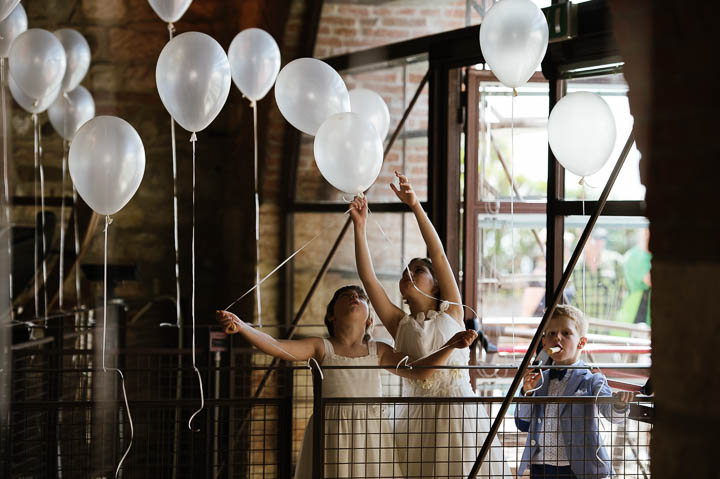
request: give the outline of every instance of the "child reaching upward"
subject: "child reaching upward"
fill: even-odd
[[[519,477],[529,466],[531,479],[580,478],[596,478],[607,477],[613,474],[609,457],[601,442],[598,426],[598,411],[613,423],[624,423],[627,408],[625,404],[635,398],[632,392],[621,392],[614,395],[618,399],[618,404],[560,404],[556,403],[540,404],[521,403],[516,410],[515,418],[518,429],[528,433],[526,445],[517,473]],[[541,373],[529,369],[525,374],[522,389],[523,394],[541,396],[611,396],[611,391],[604,376],[600,373],[592,373],[586,369],[552,369]],[[561,305],[556,308],[545,329],[542,339],[543,347],[554,350],[551,355],[555,365],[586,366],[578,357],[587,341],[588,322],[583,313],[577,308],[567,305]]]
[[[413,360],[424,357],[448,343],[453,336],[464,330],[461,295],[441,242],[433,226],[421,206],[407,178],[396,171],[400,186],[390,185],[399,199],[409,206],[415,217],[429,253],[429,258],[416,258],[410,261],[399,283],[400,291],[410,310],[410,315],[391,302],[375,273],[366,238],[367,203],[364,197],[355,198],[351,205],[350,213],[354,224],[356,262],[359,275],[373,306],[381,321],[395,340],[395,350],[406,354]],[[489,417],[482,405],[470,403],[410,405],[404,416],[396,420],[395,434],[398,453],[408,478],[456,478],[467,477],[490,427]],[[428,379],[405,378],[403,386],[403,396],[474,397],[467,369],[444,369],[435,371]],[[480,472],[480,477],[509,475],[509,470],[503,462],[500,444],[495,440],[490,455]],[[447,365],[468,366],[469,350],[464,347],[451,350]]]
[[[367,296],[360,286],[346,286],[336,291],[328,305],[325,320],[331,338],[307,338],[295,340],[277,340],[268,335],[255,330],[227,311],[217,311],[217,318],[224,326],[228,334],[238,333],[259,349],[280,359],[304,361],[313,358],[321,365],[365,366],[392,365],[388,370],[401,376],[421,379],[431,376],[433,369],[398,369],[394,368],[405,356],[395,352],[386,344],[369,339],[368,332],[373,323]],[[393,448],[390,423],[384,420],[379,406],[361,407],[337,405],[327,407],[325,413],[325,476],[335,478],[361,478],[401,477],[399,469],[393,462]],[[361,397],[382,396],[380,369],[329,369],[324,371],[323,397]],[[467,348],[477,335],[472,331],[463,331],[452,337],[452,345],[416,364],[420,366],[442,366],[455,348]],[[295,475],[295,479],[312,479],[312,417],[306,429]]]

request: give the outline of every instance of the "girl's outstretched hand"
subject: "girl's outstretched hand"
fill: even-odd
[[[364,196],[356,196],[351,203],[349,213],[352,220],[354,224],[361,226],[365,224],[368,215],[367,200]]]
[[[467,330],[456,333],[446,344],[446,346],[457,349],[461,349],[468,348],[473,342],[477,337],[476,331],[472,330]]]
[[[216,320],[222,324],[225,329],[224,330],[226,334],[236,334],[245,323],[234,314],[224,310],[217,310],[216,313]]]
[[[396,196],[404,203],[411,207],[415,206],[418,202],[416,195],[413,189],[406,176],[402,174],[395,170],[395,174],[399,180],[399,187],[396,187],[392,182],[390,185],[391,189],[395,192]]]

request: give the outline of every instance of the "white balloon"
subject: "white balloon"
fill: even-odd
[[[54,32],[55,36],[59,39],[65,49],[67,60],[67,68],[62,83],[61,91],[67,92],[75,89],[80,83],[85,76],[89,68],[91,57],[90,49],[87,41],[80,33],[72,29],[61,29]]]
[[[187,10],[192,1],[193,0],[148,0],[149,4],[156,13],[164,22],[171,23],[177,22]]]
[[[56,36],[44,29],[29,29],[18,36],[12,43],[9,54],[9,71],[18,86],[30,97],[34,99],[40,99],[46,96],[56,88],[61,83],[66,70],[66,55],[63,46]]]
[[[45,96],[39,99],[29,97],[16,83],[12,77],[8,77],[8,85],[12,96],[21,107],[28,112],[38,114],[48,109],[56,99],[60,93],[60,83],[56,85],[55,89]]]
[[[505,86],[517,88],[525,84],[536,70],[543,58],[547,49],[549,33],[546,19],[541,10],[531,0],[501,0],[490,8],[480,27],[480,43],[483,56],[494,74]]]
[[[288,122],[298,129],[310,135],[315,135],[319,128],[330,116],[338,113],[350,111],[350,100],[346,86],[339,74],[327,64],[319,60],[311,58],[300,58],[289,63],[279,73],[275,87],[275,95],[278,108]]]
[[[13,41],[20,34],[27,30],[27,16],[22,4],[18,4],[7,17],[0,22],[0,58],[7,58]]]
[[[48,114],[51,123],[54,128],[65,140],[70,141],[81,126],[95,116],[95,105],[92,96],[87,89],[79,85],[76,89],[59,96],[49,109]]]
[[[162,102],[175,121],[188,131],[197,132],[206,128],[220,112],[228,97],[231,81],[230,65],[225,50],[211,37],[201,32],[187,32],[177,36],[164,47],[158,59],[156,69],[156,83]]]
[[[614,147],[616,139],[616,127],[614,117],[610,108],[603,98],[596,94],[587,92],[575,92],[567,95],[555,104],[548,119],[548,140],[553,153],[558,161],[568,170],[579,176],[588,176],[598,172],[607,161]]]
[[[83,199],[93,210],[102,215],[112,215],[124,207],[136,192],[141,182],[145,167],[145,152],[141,138],[134,128],[123,119],[112,116],[98,116],[85,123],[77,132],[70,146],[68,162],[69,170],[73,182],[78,192]]]
[[[365,89],[354,89],[349,92],[351,107],[351,111],[360,115],[369,121],[375,128],[382,142],[386,138],[389,128],[390,120],[390,116],[388,108],[385,102],[380,95],[371,90]]]
[[[5,20],[11,13],[19,3],[20,0],[0,0],[0,21]]]
[[[375,129],[370,122],[358,114],[350,112],[334,114],[326,120],[318,130],[314,142],[314,151],[315,161],[323,177],[332,185],[339,190],[349,194],[356,195],[365,191],[374,183],[381,169],[383,160],[383,152],[382,143]]]
[[[249,28],[237,34],[231,43],[227,53],[231,68],[232,78],[235,84],[244,96],[254,101],[262,99],[268,92],[276,80],[280,67],[281,61],[279,48],[273,37],[262,29],[254,28]]]

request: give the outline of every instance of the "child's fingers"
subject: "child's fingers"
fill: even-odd
[[[399,193],[399,191],[395,185],[394,183],[390,183],[390,186],[393,191],[397,194]]]

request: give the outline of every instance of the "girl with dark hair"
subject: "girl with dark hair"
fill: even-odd
[[[372,340],[369,335],[373,320],[367,296],[360,286],[346,286],[337,290],[327,307],[325,322],[330,333],[329,339],[315,337],[292,340],[277,340],[252,328],[228,311],[217,311],[216,315],[228,334],[238,333],[260,350],[280,359],[302,361],[313,359],[325,366],[370,366],[387,365],[390,372],[406,377],[421,379],[431,376],[433,369],[398,369],[394,367],[406,356],[395,352],[386,344]],[[393,463],[393,445],[390,439],[390,426],[383,417],[380,406],[354,407],[350,404],[327,407],[325,414],[325,476],[337,478],[364,478],[401,477],[398,466]],[[379,369],[329,369],[324,371],[323,397],[382,397],[381,375]],[[475,331],[464,331],[452,337],[452,345],[416,364],[422,366],[441,366],[456,347],[467,348],[476,336]],[[306,429],[295,475],[295,479],[312,479],[312,417]]]
[[[380,320],[395,340],[395,350],[409,356],[411,360],[425,357],[449,343],[452,337],[465,329],[463,320],[464,314],[460,292],[438,234],[421,206],[407,177],[395,171],[400,187],[390,184],[391,188],[402,202],[409,206],[415,217],[429,254],[429,258],[415,258],[406,266],[399,284],[400,291],[409,308],[409,314],[391,302],[375,273],[366,237],[367,203],[365,197],[356,197],[351,205],[350,214],[354,224],[356,264],[361,281]],[[436,405],[428,404],[410,405],[402,420],[396,420],[395,434],[397,450],[408,478],[434,478],[467,477],[490,427],[489,416],[482,405],[466,403]],[[423,379],[405,377],[403,381],[403,396],[467,397],[474,396],[467,369],[442,369]],[[480,472],[481,477],[509,475],[509,470],[503,461],[501,447],[497,440],[492,444],[491,454]],[[448,365],[468,366],[469,349],[465,346],[452,350],[447,361]]]

